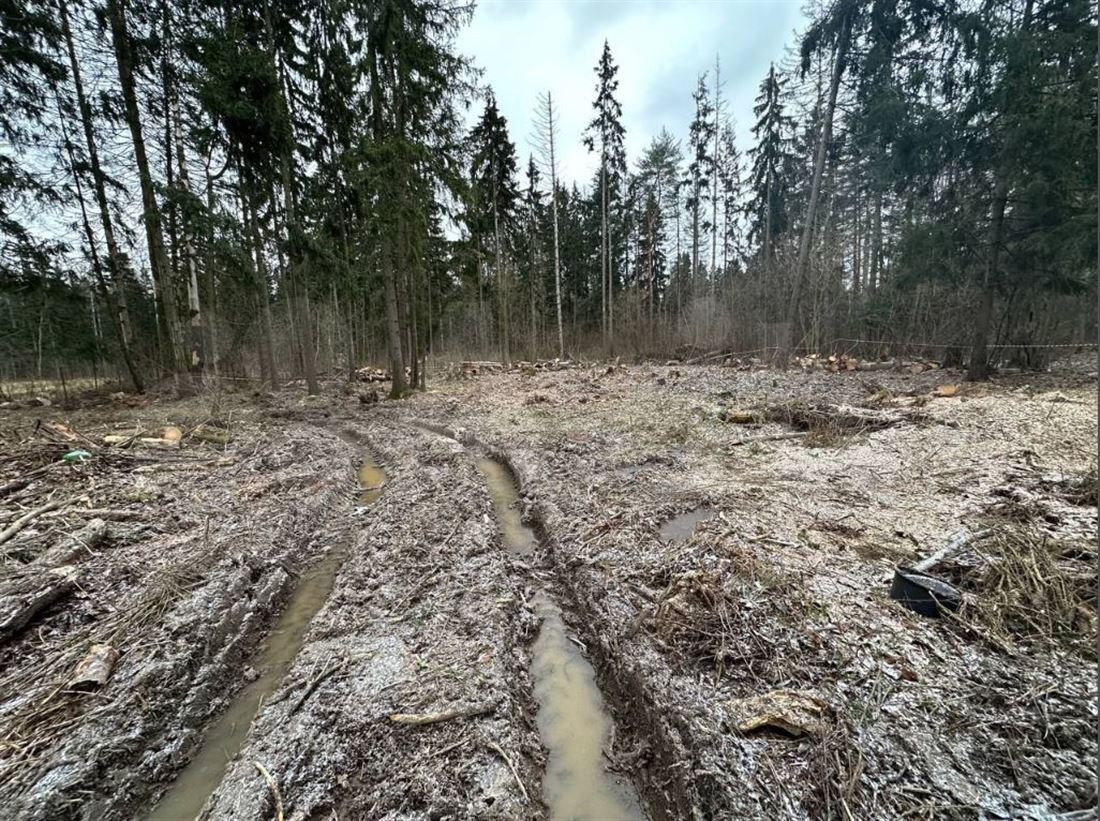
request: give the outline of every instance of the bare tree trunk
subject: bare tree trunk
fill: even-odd
[[[386,304],[386,332],[390,356],[391,384],[391,397],[398,398],[404,395],[408,389],[405,378],[400,324],[399,320],[392,243],[384,240],[385,244],[382,254],[382,268],[384,287],[384,296]]]
[[[312,396],[319,393],[312,325],[303,270],[300,230],[297,222],[290,151],[289,146],[285,146],[280,156],[280,168],[283,193],[284,220],[287,239],[287,267],[290,283],[289,293],[297,328],[296,337],[300,354],[300,361],[307,385],[307,393]],[[283,68],[277,58],[270,14],[270,3],[265,0],[264,9],[268,53],[272,69],[278,73],[280,81],[277,105],[281,113],[291,125],[295,119],[291,116]]]
[[[189,325],[188,349],[195,352],[204,371],[207,367],[207,352],[204,345],[206,335],[203,328],[198,276],[197,256],[189,221],[184,214],[182,222],[182,244],[188,272],[187,284]],[[182,134],[182,122],[177,91],[167,67],[170,57],[170,33],[167,9],[164,14],[165,43],[163,47],[166,53],[164,70],[165,80],[166,102],[175,136],[175,151],[179,185],[184,194],[190,197],[191,189],[186,159],[186,144]]]
[[[246,213],[245,217],[252,241],[253,251],[253,269],[258,307],[260,312],[261,330],[260,356],[261,376],[273,389],[278,387],[278,377],[274,357],[274,340],[272,326],[268,279],[264,260],[263,245],[258,224],[257,208],[251,194],[242,197],[242,204],[245,208]]]
[[[716,290],[716,284],[717,270],[716,266],[717,256],[717,242],[718,238],[717,229],[717,217],[719,184],[718,173],[720,146],[719,142],[720,128],[720,108],[721,102],[720,91],[721,87],[720,74],[720,62],[716,55],[715,96],[715,118],[712,191],[711,267],[710,274],[711,279],[710,290],[711,304],[708,308],[708,318],[710,312],[714,310],[714,301]]]
[[[994,285],[999,269],[1004,219],[1008,193],[1008,186],[1003,182],[999,182],[995,191],[992,206],[990,229],[990,246],[983,276],[981,297],[975,317],[974,332],[967,378],[973,381],[985,379],[989,374],[988,338],[994,304]]]
[[[562,309],[559,233],[557,198],[558,185],[557,177],[554,118],[553,111],[552,96],[548,91],[547,98],[546,137],[549,153],[549,160],[551,176],[551,204],[553,220],[554,258],[554,273],[558,350],[558,357],[564,360],[564,343]]]
[[[810,194],[799,246],[799,253],[788,313],[787,338],[781,361],[786,361],[795,348],[797,340],[801,333],[800,323],[801,303],[805,284],[808,277],[809,259],[828,145],[831,140],[833,119],[839,87],[846,65],[851,33],[852,13],[849,9],[845,14],[838,37],[828,97],[815,157]]]
[[[209,301],[208,312],[203,325],[209,343],[205,348],[206,354],[216,378],[219,374],[219,353],[216,330],[217,304],[217,295],[211,256],[208,249],[205,254],[204,277],[204,283]],[[213,179],[210,175],[209,156],[204,167],[206,183],[206,196],[207,208],[210,213],[214,213]]]
[[[125,19],[124,0],[107,0],[106,7],[110,23],[119,79],[124,101],[125,117],[131,134],[141,190],[145,225],[151,265],[158,284],[168,335],[165,341],[168,360],[172,362],[178,391],[181,395],[190,394],[192,386],[183,343],[183,336],[176,305],[175,290],[164,249],[160,218],[144,142],[137,99],[130,39]]]
[[[605,350],[608,342],[607,308],[608,300],[608,270],[609,266],[608,255],[607,193],[606,184],[606,158],[601,155],[600,181],[601,191],[601,329]]]
[[[112,317],[124,363],[135,390],[140,394],[144,389],[143,381],[134,361],[131,349],[132,332],[126,296],[124,271],[106,196],[105,179],[99,160],[94,134],[91,109],[86,98],[79,66],[77,59],[65,0],[59,0],[59,11],[81,120],[96,199],[107,248],[107,265],[111,287],[102,281],[101,267],[92,263],[101,278],[100,286]],[[96,254],[94,238],[85,213],[85,228],[92,254]],[[75,182],[79,185],[75,156],[69,155]],[[82,211],[85,205],[81,194],[80,200]]]

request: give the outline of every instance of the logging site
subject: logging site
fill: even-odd
[[[1098,814],[1097,5],[1095,0],[681,0],[0,0],[0,821],[832,821],[925,820],[1084,821]]]

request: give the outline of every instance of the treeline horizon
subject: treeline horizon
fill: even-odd
[[[668,357],[683,349],[743,352],[782,365],[795,353],[854,350],[865,356],[900,350],[939,354],[982,379],[997,362],[1042,368],[1056,345],[1087,343],[1096,335],[1097,179],[1096,5],[1088,0],[835,0],[810,7],[808,27],[761,75],[752,122],[733,128],[717,61],[684,90],[695,106],[683,141],[662,128],[636,157],[627,157],[613,43],[594,56],[592,120],[582,137],[598,168],[586,185],[561,180],[554,77],[533,92],[535,149],[522,156],[492,93],[454,43],[473,7],[449,0],[166,0],[138,5],[126,0],[28,0],[5,9],[0,0],[0,360],[0,380],[113,374],[139,392],[168,378],[182,395],[213,377],[257,378],[273,386],[300,377],[316,393],[319,374],[386,363],[397,395],[422,384],[430,358]]]

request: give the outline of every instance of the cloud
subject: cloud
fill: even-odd
[[[585,184],[593,177],[596,162],[581,143],[582,132],[591,118],[596,79],[594,69],[606,37],[619,68],[619,97],[623,110],[628,158],[633,165],[648,141],[664,127],[684,140],[694,110],[691,98],[698,74],[709,70],[713,79],[715,56],[721,58],[723,89],[742,149],[746,149],[753,99],[771,61],[779,62],[795,31],[804,21],[800,2],[768,0],[683,0],[674,3],[655,0],[488,0],[478,4],[472,23],[459,37],[459,48],[485,70],[484,81],[492,86],[524,164],[529,151],[532,117],[538,92],[551,91],[560,114],[562,178]]]

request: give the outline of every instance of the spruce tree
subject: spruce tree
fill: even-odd
[[[786,82],[772,64],[761,86],[753,109],[756,121],[752,129],[755,143],[750,151],[751,165],[749,180],[751,199],[748,206],[749,220],[749,240],[759,245],[759,254],[765,273],[770,272],[775,258],[775,250],[778,239],[788,230],[787,193],[790,183],[789,179],[791,158],[790,150],[793,122],[784,110],[783,95]]]
[[[600,59],[595,70],[597,77],[597,94],[593,104],[596,114],[585,131],[584,142],[590,152],[597,152],[599,156],[598,183],[600,219],[601,322],[605,345],[613,347],[615,266],[612,210],[618,205],[626,167],[621,105],[615,96],[618,88],[618,69],[613,60],[608,41],[605,40]]]

